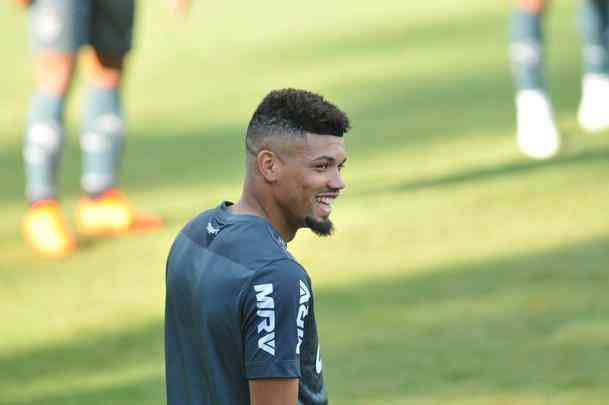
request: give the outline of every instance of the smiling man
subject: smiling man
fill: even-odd
[[[236,204],[226,202],[197,216],[178,235],[169,254],[166,277],[167,288],[165,330],[166,374],[168,405],[195,405],[316,405],[327,404],[314,309],[314,297],[310,279],[305,270],[286,249],[299,228],[308,228],[320,236],[331,235],[334,226],[329,218],[333,203],[345,185],[340,173],[347,158],[343,136],[351,128],[346,114],[317,94],[302,90],[286,89],[272,92],[265,97],[253,115],[246,133],[246,173],[242,196]]]

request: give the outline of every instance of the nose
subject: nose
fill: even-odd
[[[341,190],[345,188],[346,184],[341,175],[340,171],[336,170],[330,180],[328,186],[329,188],[337,190]]]

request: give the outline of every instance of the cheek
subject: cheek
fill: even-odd
[[[299,207],[302,205],[301,201],[304,194],[302,186],[298,180],[294,178],[287,177],[281,180],[277,185],[277,194],[279,198],[283,203],[285,207],[291,209]]]
[[[315,192],[315,188],[310,184],[305,182],[300,179],[289,179],[282,184],[281,188],[282,198],[287,204],[289,208],[299,210],[305,209],[309,210],[311,207]]]
[[[315,194],[326,189],[327,178],[322,174],[312,171],[300,172],[294,171],[285,174],[278,184],[278,188],[281,195],[281,199],[292,209],[302,209],[311,210]]]

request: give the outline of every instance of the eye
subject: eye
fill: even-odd
[[[320,163],[315,165],[315,169],[322,171],[323,170],[327,170],[329,168],[329,164],[327,163]]]

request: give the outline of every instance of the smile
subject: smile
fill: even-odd
[[[332,209],[332,205],[334,201],[337,197],[336,195],[322,195],[316,197],[316,201],[320,211],[322,212],[322,216],[327,216],[331,213]]]

